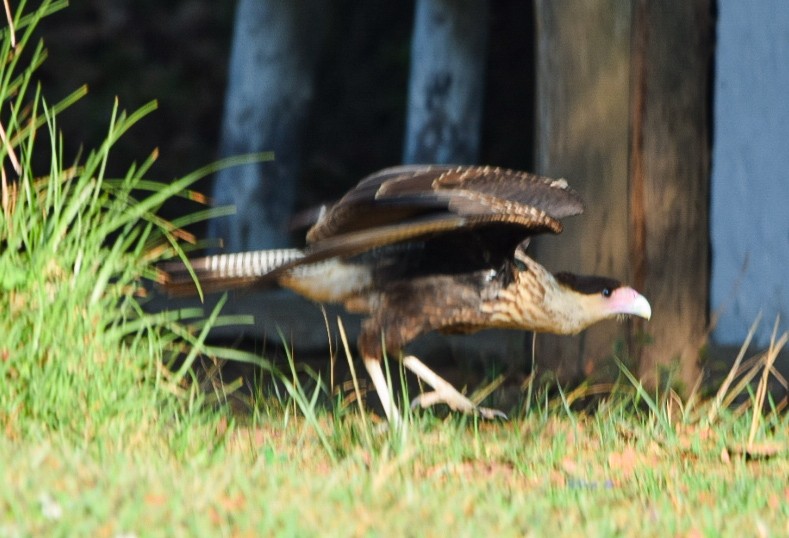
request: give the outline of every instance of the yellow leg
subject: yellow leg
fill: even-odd
[[[389,423],[399,427],[401,422],[399,412],[393,400],[381,366],[381,360],[374,357],[364,357],[364,364],[371,379],[381,402]]]
[[[468,413],[477,413],[484,418],[488,419],[501,418],[506,419],[507,415],[498,410],[489,408],[479,407],[458,391],[448,382],[442,378],[414,356],[407,356],[402,361],[404,365],[420,379],[430,386],[435,390],[417,396],[411,403],[412,408],[417,406],[428,407],[438,403],[446,403],[451,409]]]

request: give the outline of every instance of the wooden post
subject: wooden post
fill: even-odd
[[[698,376],[697,357],[707,326],[708,268],[707,205],[709,159],[708,112],[711,35],[710,0],[662,2],[598,0],[536,1],[537,49],[537,172],[567,178],[587,202],[586,214],[569,221],[561,238],[542,238],[538,245],[539,260],[552,270],[565,270],[606,275],[630,282],[651,300],[654,318],[648,323],[602,324],[573,339],[542,336],[538,337],[538,362],[557,371],[560,380],[576,380],[594,372],[614,354],[636,368],[647,384],[655,384],[659,366],[679,364],[675,376],[688,389]]]
[[[488,0],[417,0],[412,45],[406,132],[403,162],[408,163],[434,163],[471,164],[476,162],[479,154],[488,28]]]
[[[537,259],[552,272],[565,270],[585,274],[606,275],[626,281],[630,279],[628,247],[628,177],[630,30],[631,11],[629,3],[616,0],[571,0],[560,2],[537,0],[535,6],[537,39],[536,126],[536,172],[553,177],[564,177],[582,196],[586,203],[585,214],[565,220],[565,228],[560,237],[540,237],[536,244]],[[627,341],[624,325],[609,322],[594,326],[577,337],[537,336],[537,367],[553,370],[561,382],[574,382],[591,374],[600,359],[611,356],[616,344]]]
[[[271,151],[275,154],[273,161],[223,169],[216,174],[212,196],[215,205],[235,205],[236,215],[213,220],[209,224],[209,237],[222,240],[226,251],[236,251],[284,246],[288,240],[288,227],[294,201],[301,159],[302,133],[313,91],[314,70],[324,29],[326,0],[300,0],[288,1],[240,0],[237,8],[230,62],[229,77],[222,128],[220,154],[226,156]]]
[[[641,349],[639,374],[647,385],[654,385],[660,378],[660,370],[669,367],[675,370],[673,376],[688,391],[699,376],[699,351],[707,336],[709,284],[708,199],[709,194],[710,126],[710,97],[713,22],[711,0],[654,2],[639,0],[634,3],[632,68],[631,149],[631,243],[634,281],[652,301],[653,320],[643,327],[652,342]]]

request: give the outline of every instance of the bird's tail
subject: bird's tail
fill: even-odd
[[[254,285],[265,285],[267,275],[281,266],[294,262],[303,257],[303,253],[297,249],[274,249],[226,254],[203,257],[190,260],[190,264],[193,274],[183,262],[167,262],[159,266],[160,272],[159,284],[166,293],[173,296],[197,295],[196,279],[204,293],[228,290]],[[277,284],[272,278],[270,284]]]

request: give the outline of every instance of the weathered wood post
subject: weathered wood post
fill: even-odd
[[[212,195],[215,205],[236,205],[236,215],[210,221],[209,237],[223,240],[225,251],[279,247],[287,242],[289,220],[294,202],[301,157],[302,132],[313,90],[314,68],[324,30],[322,13],[326,7],[326,0],[297,0],[284,2],[261,0],[240,0],[237,8],[221,137],[220,157],[274,150],[274,161],[224,169],[216,174]]]
[[[634,3],[631,93],[631,166],[630,172],[632,273],[635,285],[641,287],[652,302],[654,319],[644,327],[653,342],[641,348],[639,373],[646,384],[654,384],[660,368],[676,365],[676,376],[688,391],[699,376],[699,352],[707,337],[709,288],[709,257],[710,95],[713,43],[712,0],[653,2],[638,0]]]
[[[569,221],[560,241],[550,238],[539,243],[540,259],[552,270],[570,270],[609,275],[626,280],[643,290],[653,304],[653,318],[649,323],[603,324],[571,339],[539,337],[537,359],[557,372],[560,379],[575,380],[595,372],[612,354],[631,359],[646,382],[654,383],[659,365],[679,364],[677,376],[687,389],[698,376],[697,357],[706,331],[708,290],[707,203],[709,146],[708,97],[711,38],[710,1],[702,0],[653,3],[643,0],[624,2],[609,0],[552,2],[536,0],[537,53],[537,172],[568,179],[587,201],[586,215]]]
[[[471,164],[477,161],[479,153],[488,29],[488,0],[417,0],[412,45],[406,132],[403,161],[407,163],[438,163]]]
[[[581,273],[607,275],[625,280],[630,280],[628,247],[628,178],[630,29],[631,11],[629,3],[615,0],[575,0],[563,2],[537,0],[535,25],[537,33],[536,132],[536,172],[553,177],[565,177],[586,201],[585,215],[565,220],[565,229],[560,238],[545,238],[536,244],[541,262],[551,271],[567,270]],[[556,372],[561,381],[577,381],[591,373],[600,358],[610,356],[613,343],[626,341],[625,327],[611,323],[594,326],[579,336],[570,338],[541,335],[537,337],[537,362]]]

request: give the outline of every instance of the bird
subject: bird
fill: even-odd
[[[417,396],[411,406],[446,403],[451,409],[492,418],[506,416],[498,410],[479,407],[413,355],[402,356],[405,346],[420,336],[434,331],[466,334],[492,328],[518,329],[542,333],[573,335],[602,320],[634,316],[650,320],[652,307],[644,296],[613,278],[549,271],[528,255],[529,240],[537,234],[562,232],[562,219],[583,213],[584,203],[565,179],[554,179],[522,171],[489,166],[404,165],[387,168],[367,176],[333,205],[322,209],[306,235],[306,246],[301,249],[278,249],[214,255],[190,260],[190,267],[180,261],[162,265],[160,284],[171,295],[197,294],[197,281],[203,292],[278,285],[319,303],[340,303],[348,311],[365,315],[356,346],[390,423],[401,421],[381,367],[384,355],[395,357],[433,390]]]

